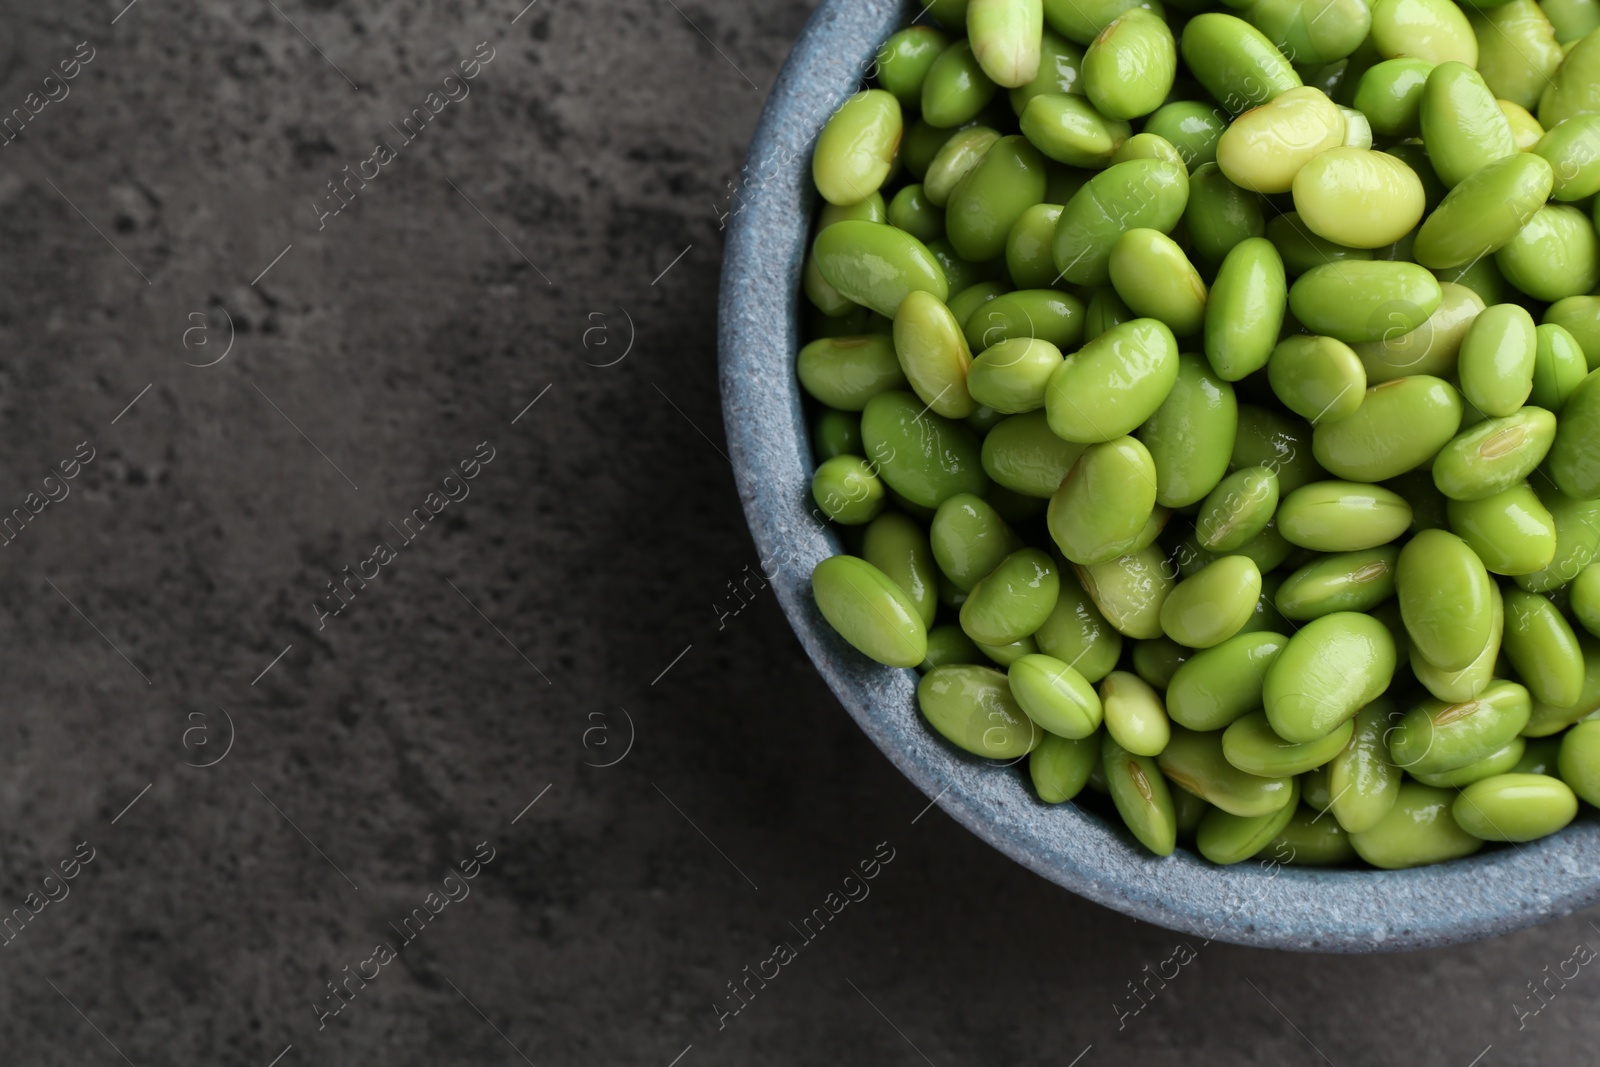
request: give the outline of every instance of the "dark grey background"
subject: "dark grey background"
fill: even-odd
[[[84,441],[96,457],[0,554],[5,620],[0,912],[41,902],[46,877],[84,841],[95,858],[0,949],[0,1062],[8,1064],[575,1064],[1428,1063],[1432,1065],[1590,1062],[1600,979],[1585,967],[1536,1015],[1529,988],[1600,936],[1583,915],[1478,946],[1380,958],[1305,957],[1188,942],[1197,955],[1135,1015],[1126,984],[1161,966],[1182,938],[1077,900],[998,856],[934,810],[869,746],[818,680],[768,593],[720,620],[756,564],[721,448],[713,339],[722,211],[763,98],[807,13],[803,5],[664,0],[421,3],[336,0],[101,0],[30,6],[11,0],[0,39],[0,115],[10,115],[85,40],[95,58],[0,151],[0,513],[19,506]],[[327,182],[362,159],[482,41],[496,50],[482,74],[337,215],[318,221]],[[320,620],[313,604],[485,440],[496,457],[337,617]],[[727,991],[883,841],[895,859],[737,1015],[717,1016]],[[496,858],[335,1016],[326,984],[368,957],[484,841]]]

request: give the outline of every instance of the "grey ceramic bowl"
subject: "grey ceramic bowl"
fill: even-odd
[[[1435,946],[1489,937],[1568,913],[1600,899],[1600,825],[1589,813],[1560,834],[1526,846],[1494,848],[1469,859],[1409,871],[1319,870],[1249,862],[1220,868],[1182,850],[1165,859],[1150,856],[1113,822],[1073,803],[1047,807],[1035,798],[1023,767],[1004,768],[956,750],[926,726],[915,706],[916,672],[877,666],[848,646],[823,620],[810,595],[809,575],[816,562],[841,550],[837,539],[812,519],[809,481],[814,466],[793,361],[799,345],[800,277],[814,197],[809,175],[811,143],[833,108],[856,88],[880,41],[917,12],[892,0],[823,0],[798,39],[760,118],[741,182],[739,210],[729,218],[720,295],[720,374],[727,438],[738,487],[764,570],[805,650],[845,708],[888,758],[942,809],[996,849],[1053,882],[1119,912],[1201,937],[1257,946],[1336,952],[1388,951]]]

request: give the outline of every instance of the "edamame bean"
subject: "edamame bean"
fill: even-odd
[[[1182,222],[1196,251],[1202,259],[1220,263],[1234,247],[1244,240],[1263,237],[1265,229],[1260,197],[1228,180],[1215,162],[1200,164],[1191,174],[1189,196]]]
[[[1036,792],[1044,803],[1056,804],[1073,799],[1087,784],[1091,770],[1100,764],[1100,739],[1092,737],[1076,740],[1047,733],[1029,756],[1029,773]]]
[[[1470,665],[1490,639],[1491,578],[1476,554],[1458,537],[1444,530],[1423,530],[1401,550],[1396,565],[1396,587],[1401,613],[1413,647],[1427,660],[1445,671],[1458,671]]]
[[[1549,455],[1548,467],[1551,478],[1564,493],[1582,499],[1600,498],[1600,373],[1591,372],[1578,385],[1567,400]]]
[[[812,433],[813,447],[820,462],[842,454],[860,454],[864,449],[860,436],[859,417],[853,413],[826,408],[818,414],[813,424]]]
[[[1071,666],[1047,655],[1035,653],[1021,657],[1011,664],[1008,675],[1013,694],[1030,719],[1052,734],[1071,739],[1088,739],[1099,727],[1104,717],[1101,698],[1090,684]]]
[[[1134,314],[1163,321],[1178,337],[1198,333],[1204,319],[1206,303],[1206,287],[1199,274],[1175,241],[1156,230],[1137,228],[1125,232],[1113,246],[1108,265],[1111,283]]]
[[[1553,323],[1544,323],[1536,328],[1535,362],[1530,399],[1534,404],[1562,415],[1568,399],[1589,372],[1584,354],[1576,339],[1562,327]]]
[[[1486,415],[1500,417],[1512,415],[1526,402],[1532,390],[1537,339],[1533,319],[1525,309],[1516,304],[1497,304],[1481,312],[1468,329],[1459,352],[1458,367],[1462,393],[1468,401]]]
[[[1151,758],[1130,753],[1117,743],[1108,732],[1102,742],[1102,763],[1115,807],[1125,824],[1138,840],[1158,856],[1170,855],[1176,844],[1176,820],[1172,799],[1162,772]]]
[[[983,71],[968,40],[962,39],[951,44],[938,55],[930,66],[922,84],[921,99],[922,116],[931,125],[945,128],[959,126],[977,116],[997,92],[997,86]]]
[[[1151,454],[1156,476],[1156,501],[1165,507],[1183,508],[1204,497],[1220,482],[1228,466],[1239,418],[1232,385],[1215,377],[1206,361],[1194,355],[1179,356],[1177,376],[1165,398],[1139,429],[1139,437]]]
[[[1063,349],[1072,349],[1078,346],[1084,332],[1085,310],[1083,302],[1071,294],[1052,289],[1018,290],[1000,295],[972,315],[966,323],[966,337],[973,350],[980,352],[997,343],[1008,339],[1035,338]]]
[[[1600,113],[1600,79],[1596,79],[1596,71],[1600,64],[1600,40],[1589,34],[1576,41],[1554,73],[1551,83],[1542,90],[1537,113],[1540,123],[1549,130],[1574,115],[1588,113]]]
[[[922,84],[935,59],[949,45],[950,37],[934,27],[913,25],[890,36],[877,53],[878,79],[883,88],[893,94],[903,108],[920,106]]]
[[[905,515],[891,512],[880,515],[867,526],[863,536],[861,552],[863,558],[891,579],[914,603],[925,626],[932,627],[937,609],[937,571],[925,529],[921,524]]]
[[[1261,703],[1262,688],[1268,668],[1287,643],[1287,638],[1278,633],[1258,631],[1239,634],[1211,648],[1196,652],[1177,669],[1167,687],[1166,704],[1169,717],[1192,730],[1209,731],[1222,729]]]
[[[1257,711],[1238,719],[1223,732],[1222,746],[1225,757],[1235,767],[1248,773],[1264,777],[1279,777],[1296,775],[1323,765],[1333,758],[1346,746],[1354,731],[1354,721],[1348,721],[1323,738],[1305,743],[1288,743],[1273,732],[1264,712]]]
[[[1267,103],[1278,96],[1302,85],[1301,79],[1285,57],[1261,31],[1234,16],[1218,12],[1207,12],[1191,19],[1184,27],[1180,48],[1183,59],[1191,74],[1225,109],[1236,115],[1252,107]]]
[[[1520,483],[1534,471],[1550,451],[1557,432],[1557,419],[1543,408],[1528,406],[1508,417],[1486,419],[1455,437],[1440,451],[1433,464],[1434,482],[1446,496],[1460,500],[1476,500],[1495,495]]]
[[[1380,0],[1372,8],[1371,40],[1379,55],[1387,58],[1414,56],[1437,65],[1454,62],[1472,68],[1479,58],[1477,42],[1465,15],[1456,5],[1445,0]]]
[[[946,207],[947,240],[961,257],[974,262],[988,261],[1003,254],[1007,235],[1026,209],[1044,201],[1046,186],[1044,158],[1023,136],[1001,137],[991,145],[983,157],[951,190]]]
[[[1551,601],[1544,596],[1519,590],[1505,592],[1504,652],[1507,658],[1536,701],[1556,706],[1571,706],[1582,697],[1586,671],[1583,652],[1570,625]]]
[[[1446,671],[1426,660],[1414,646],[1409,649],[1409,661],[1416,679],[1435,697],[1451,704],[1476,698],[1493,679],[1502,644],[1504,619],[1503,598],[1498,585],[1491,582],[1489,617],[1490,624],[1489,639],[1480,653],[1467,667],[1457,671]],[[1402,624],[1401,633],[1405,632]]]
[[[939,666],[923,675],[917,689],[918,708],[935,730],[953,744],[971,754],[992,759],[1015,760],[1035,750],[1045,733],[1025,715],[1011,693],[1005,674],[993,668],[971,665]]]
[[[892,318],[907,293],[917,290],[927,291],[942,301],[949,294],[945,274],[927,247],[911,235],[882,224],[849,219],[825,228],[816,238],[812,251],[822,276],[846,298]]]
[[[984,470],[995,483],[1025,496],[1047,499],[1052,496],[1086,446],[1064,441],[1050,431],[1044,411],[1036,411],[1012,416],[999,423],[983,439],[981,459]]]
[[[1298,807],[1299,782],[1291,780],[1293,799],[1278,811],[1267,815],[1245,818],[1215,809],[1206,813],[1197,828],[1195,849],[1212,862],[1225,865],[1241,862],[1261,852],[1289,823]]]
[[[837,554],[820,562],[812,573],[812,587],[817,606],[830,625],[853,647],[877,662],[896,667],[915,667],[926,658],[927,632],[916,604],[885,574],[861,558]]]
[[[1464,61],[1442,60],[1427,76],[1419,111],[1420,129],[1435,173],[1447,187],[1453,187],[1488,163],[1517,153],[1510,126],[1480,74]],[[1390,3],[1434,2],[1430,0],[1385,0]],[[1460,16],[1453,4],[1448,6]]]
[[[1036,76],[1040,62],[1043,26],[1043,10],[1041,0],[970,0],[967,13],[966,26],[975,57],[983,71],[997,85],[1012,89],[1027,84]]]
[[[1033,548],[1024,548],[1007,556],[993,571],[974,585],[959,612],[962,629],[980,645],[1006,645],[1030,636],[1053,611],[1059,590],[1059,579],[1055,565],[1044,551]]]
[[[862,409],[862,436],[870,455],[878,462],[880,476],[890,488],[921,507],[936,508],[946,499],[961,493],[982,494],[990,482],[981,467],[979,441],[967,427],[928,411],[920,400],[910,393],[892,391],[877,395]]]
[[[1054,282],[1058,273],[1054,265],[1052,248],[1055,226],[1061,212],[1060,204],[1046,203],[1029,207],[1013,226],[1007,238],[1005,257],[1008,273],[1021,292],[1046,288]]]
[[[1059,33],[1078,44],[1087,45],[1108,25],[1125,11],[1137,7],[1146,8],[1158,16],[1164,14],[1159,0],[1045,0],[1045,18],[1047,23]]]
[[[1473,783],[1463,789],[1452,805],[1452,812],[1457,824],[1473,836],[1489,841],[1529,841],[1555,833],[1567,826],[1577,816],[1577,799],[1572,789],[1559,779],[1545,775],[1502,774]]]
[[[1109,623],[1125,636],[1137,639],[1151,639],[1162,635],[1160,620],[1161,607],[1174,584],[1164,554],[1156,547],[1148,547],[1137,552],[1100,564],[1075,567],[1075,572],[1083,588]]]
[[[960,182],[984,157],[987,152],[1000,138],[998,131],[986,126],[974,125],[947,134],[929,163],[922,183],[924,195],[935,207],[944,207],[951,193]]]
[[[1301,275],[1289,289],[1288,302],[1294,316],[1309,330],[1350,343],[1379,340],[1418,328],[1439,305],[1442,295],[1438,280],[1421,266],[1405,262],[1349,260],[1315,266]]]
[[[1555,38],[1554,28],[1534,0],[1512,0],[1506,3],[1467,13],[1478,44],[1479,55],[1476,67],[1494,96],[1523,108],[1533,108],[1563,60],[1563,53]]]
[[[1545,204],[1516,235],[1495,253],[1495,262],[1507,281],[1538,300],[1553,301],[1590,291],[1600,280],[1600,246],[1589,218],[1577,208],[1562,204]]]
[[[959,323],[964,323],[978,313],[979,309],[1008,291],[1007,287],[997,282],[979,282],[958,291],[950,299],[947,305]]]
[[[1556,522],[1528,483],[1521,483],[1485,498],[1472,501],[1450,500],[1448,506],[1449,527],[1465,540],[1492,573],[1513,576],[1533,574],[1549,566],[1555,556],[1557,541]]]
[[[1255,562],[1247,557],[1235,555],[1221,558],[1178,584],[1166,598],[1161,613],[1162,630],[1174,641],[1191,648],[1210,648],[1235,635],[1252,615],[1261,590],[1261,574]]]
[[[1502,99],[1497,101],[1511,128],[1514,142],[1519,152],[1527,152],[1532,150],[1543,136],[1545,131],[1536,118],[1526,109],[1517,104]]]
[[[1534,488],[1540,500],[1549,511],[1556,529],[1556,552],[1549,565],[1542,570],[1515,578],[1520,587],[1531,592],[1548,592],[1566,585],[1600,553],[1600,501],[1575,499],[1542,483]]]
[[[926,658],[917,668],[925,673],[937,667],[979,663],[982,655],[976,645],[960,628],[958,624],[946,623],[935,627],[928,631],[928,645]]]
[[[1137,318],[1115,326],[1089,341],[1053,372],[1044,400],[1051,430],[1068,441],[1098,443],[1124,436],[1140,425],[1158,409],[1174,386],[1179,372],[1178,345],[1170,329],[1156,319]]]
[[[1286,277],[1283,261],[1272,243],[1265,238],[1251,238],[1234,245],[1222,262],[1205,309],[1205,353],[1219,377],[1227,381],[1237,381],[1266,365],[1277,341],[1286,308]]]
[[[967,375],[966,386],[974,401],[1003,414],[1015,414],[1039,409],[1044,406],[1047,388],[1054,372],[1062,366],[1063,358],[1059,349],[1048,341],[1027,337],[1005,339],[987,348],[973,360]]]
[[[1106,619],[1085,592],[1072,571],[1062,572],[1056,607],[1034,635],[1041,652],[1071,666],[1088,682],[1098,682],[1116,666],[1123,646],[1122,636]]]
[[[1150,640],[1134,642],[1131,658],[1135,673],[1148,684],[1159,690],[1165,690],[1177,670],[1193,652],[1165,637]]]
[[[1426,785],[1444,788],[1460,788],[1499,774],[1509,773],[1525,752],[1526,742],[1520,737],[1515,737],[1502,749],[1482,759],[1453,770],[1434,774],[1413,774],[1414,778]]]
[[[1142,227],[1169,232],[1181,218],[1187,198],[1188,177],[1184,167],[1159,159],[1135,159],[1113,165],[1093,177],[1066,203],[1058,222],[1053,248],[1055,264],[1067,282],[1078,285],[1104,285],[1109,280],[1109,251],[1116,237],[1130,229]]]
[[[1049,93],[1068,94],[1082,94],[1081,68],[1084,52],[1082,48],[1063,37],[1049,26],[1044,26],[1041,33],[1039,64],[1034,78],[1025,84],[1010,90],[1009,99],[1013,110],[1019,117],[1032,97]]]
[[[1221,732],[1201,733],[1174,725],[1169,742],[1156,759],[1163,774],[1175,784],[1224,811],[1243,817],[1266,815],[1292,806],[1297,797],[1294,779],[1286,777],[1264,777],[1243,772],[1228,762],[1223,752]]]
[[[1373,549],[1321,557],[1299,567],[1280,586],[1275,603],[1285,618],[1298,621],[1310,620],[1337,611],[1368,611],[1394,594],[1398,550],[1391,545]]]
[[[1217,162],[1224,175],[1235,185],[1264,195],[1289,192],[1299,171],[1317,156],[1344,143],[1347,122],[1339,108],[1318,89],[1304,86],[1289,89],[1269,101],[1242,113],[1223,132],[1217,144]]]
[[[1169,28],[1161,17],[1136,6],[1126,11],[1101,31],[1089,45],[1084,57],[1082,70],[1084,91],[1100,113],[1114,120],[1127,120],[1150,114],[1162,104],[1171,89],[1176,71],[1176,44]]]
[[[1482,848],[1482,841],[1466,832],[1456,822],[1452,813],[1453,793],[1411,782],[1402,783],[1397,800],[1387,815],[1368,831],[1350,835],[1351,843],[1360,857],[1374,866],[1387,869],[1401,869],[1469,856]]]
[[[818,466],[812,481],[812,495],[819,507],[830,519],[843,525],[860,525],[871,521],[883,510],[885,488],[875,469],[859,456],[841,455],[829,459]]]
[[[1314,459],[1310,445],[1313,431],[1305,422],[1289,414],[1251,404],[1239,404],[1239,425],[1230,462],[1234,469],[1260,465],[1277,472],[1281,494],[1286,495],[1299,487],[1324,477],[1326,473]]]
[[[1265,467],[1247,467],[1227,476],[1207,495],[1196,518],[1196,537],[1199,544],[1213,552],[1227,553],[1241,547],[1259,535],[1270,521],[1279,501],[1279,487],[1276,473]]]
[[[905,296],[895,314],[893,325],[893,347],[905,379],[919,398],[936,414],[955,419],[968,417],[978,406],[966,387],[971,353],[959,324],[950,309],[932,293],[915,290]]]
[[[1192,173],[1205,164],[1215,163],[1217,143],[1228,124],[1225,114],[1208,104],[1192,100],[1176,100],[1162,106],[1145,120],[1144,131],[1162,137],[1175,147]]]
[[[992,662],[1001,667],[1008,668],[1019,659],[1027,655],[1038,653],[1037,643],[1029,636],[1007,644],[999,645],[991,645],[980,642],[973,642],[982,654]]]
[[[1135,316],[1121,300],[1111,286],[1107,285],[1094,291],[1086,307],[1085,320],[1085,342],[1093,340],[1113,327],[1132,320]]]
[[[1372,250],[1347,248],[1328,241],[1312,233],[1299,218],[1298,214],[1292,211],[1274,217],[1268,221],[1265,235],[1282,257],[1288,277],[1298,276],[1318,266],[1355,260],[1365,261],[1375,259]]]
[[[1155,506],[1156,486],[1155,469],[1147,448],[1135,438],[1127,437],[1087,447],[1049,502],[1048,523],[1052,539],[1068,560],[1084,566],[1103,564],[1129,553],[1148,521]]]
[[[1354,108],[1366,116],[1374,133],[1386,137],[1413,137],[1420,132],[1419,114],[1423,88],[1433,64],[1426,60],[1414,57],[1401,57],[1380,62],[1368,68],[1359,78],[1353,99]]]
[[[1388,740],[1391,758],[1397,766],[1412,773],[1435,774],[1463,767],[1497,752],[1522,730],[1530,714],[1530,698],[1527,689],[1513,682],[1498,680],[1487,686],[1479,696],[1466,702],[1448,703],[1430,698],[1406,712],[1390,733]]]
[[[829,407],[858,413],[876,395],[903,387],[906,382],[890,338],[878,335],[823,338],[804,346],[797,357],[797,376],[809,395]]]
[[[912,184],[905,187],[895,194],[888,206],[888,221],[890,225],[907,232],[925,243],[945,237],[944,213],[928,200],[921,184]]]
[[[1112,739],[1129,752],[1142,756],[1156,756],[1165,748],[1170,736],[1170,724],[1160,696],[1147,682],[1135,675],[1124,671],[1113,671],[1100,683],[1099,694],[1107,730]]]
[[[1411,524],[1412,510],[1409,504],[1397,494],[1378,486],[1356,482],[1322,481],[1305,485],[1288,494],[1280,504],[1276,518],[1279,531],[1291,544],[1319,552],[1347,552],[1375,548],[1399,537]]]
[[[1455,436],[1463,414],[1459,393],[1448,383],[1430,375],[1414,375],[1383,382],[1366,390],[1359,408],[1345,419],[1320,423],[1313,432],[1313,452],[1318,462],[1332,473],[1353,481],[1383,481],[1418,467],[1433,459]]]
[[[1571,584],[1571,609],[1576,619],[1591,635],[1600,636],[1600,566],[1591,564],[1580,571]]]
[[[1556,39],[1563,46],[1574,44],[1594,29],[1600,28],[1600,4],[1592,0],[1543,0],[1540,7],[1554,27]]]
[[[1355,413],[1361,406],[1367,387],[1367,372],[1363,363],[1349,346],[1334,338],[1300,334],[1287,337],[1274,348],[1268,363],[1268,379],[1275,395],[1286,407],[1316,424],[1322,421],[1337,421]]]
[[[1351,55],[1367,38],[1371,23],[1369,8],[1360,0],[1260,0],[1246,8],[1244,17],[1264,33],[1281,52],[1298,66],[1311,68],[1333,63]]]
[[[1437,270],[1472,262],[1507,245],[1536,216],[1552,189],[1555,174],[1548,162],[1535,153],[1514,153],[1492,161],[1461,179],[1422,225],[1413,250],[1419,263]]]
[[[1567,732],[1562,741],[1558,761],[1559,777],[1581,798],[1592,805],[1600,806],[1600,721],[1587,721],[1579,724]]]
[[[1377,248],[1394,243],[1414,228],[1422,218],[1425,200],[1421,181],[1405,163],[1385,153],[1350,147],[1334,147],[1313,157],[1300,168],[1293,179],[1294,204],[1303,222],[1317,235],[1348,247]]]
[[[1327,807],[1340,827],[1350,833],[1368,831],[1388,814],[1398,797],[1402,775],[1389,756],[1386,739],[1393,707],[1387,700],[1380,699],[1362,708],[1354,718],[1352,731],[1344,747],[1327,762],[1326,771],[1329,796]]]
[[[1600,369],[1600,297],[1581,295],[1561,299],[1547,308],[1542,318],[1542,322],[1562,326],[1576,339],[1584,352],[1589,370]]]
[[[1019,125],[1026,138],[1049,158],[1070,166],[1100,168],[1108,165],[1114,153],[1131,134],[1131,128],[1126,121],[1110,119],[1100,114],[1085,96],[1045,93],[1031,99],[1020,114]]]
[[[1265,847],[1264,851],[1285,857],[1284,862],[1299,866],[1338,866],[1357,858],[1347,832],[1333,819],[1319,819],[1317,810],[1301,804],[1294,811],[1288,823]]]
[[[964,594],[996,568],[1004,558],[1023,547],[1022,541],[990,504],[976,495],[958,494],[947,499],[938,506],[930,527],[931,549],[940,571]]]
[[[897,153],[903,131],[900,106],[894,95],[884,90],[874,89],[855,94],[834,113],[818,136],[812,162],[813,179],[820,194],[830,203],[838,205],[857,204],[877,192],[887,178]]]
[[[1369,387],[1402,377],[1427,374],[1436,377],[1451,377],[1456,371],[1460,345],[1471,324],[1484,309],[1484,303],[1474,290],[1456,283],[1440,282],[1441,300],[1434,312],[1416,329],[1403,333],[1387,333],[1382,340],[1356,343],[1352,349],[1362,361]]]
[[[1274,730],[1283,739],[1294,742],[1314,741],[1332,732],[1387,690],[1396,666],[1396,649],[1387,627],[1370,616],[1351,612],[1336,612],[1311,621],[1294,635],[1269,668],[1263,686],[1263,705]]]
[[[1551,167],[1553,179],[1552,197],[1563,202],[1581,201],[1600,191],[1600,115],[1580,114],[1566,119],[1545,133],[1534,146],[1533,153],[1545,159]]]

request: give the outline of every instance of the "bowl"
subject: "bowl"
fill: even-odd
[[[878,43],[918,14],[918,8],[890,0],[821,0],[778,77],[756,129],[727,226],[719,312],[719,371],[729,457],[764,573],[806,652],[843,706],[895,766],[944,811],[1004,855],[1076,894],[1138,919],[1213,940],[1293,950],[1355,953],[1432,947],[1490,937],[1570,913],[1600,900],[1600,822],[1588,810],[1562,833],[1526,845],[1493,848],[1469,858],[1405,871],[1303,869],[1258,859],[1223,868],[1182,849],[1162,859],[1145,852],[1119,824],[1072,802],[1051,806],[1036,799],[1023,767],[1006,767],[964,753],[937,736],[916,710],[916,672],[877,665],[853,649],[824,621],[810,594],[810,573],[818,561],[841,550],[837,537],[814,516],[809,486],[814,464],[794,361],[800,343],[801,271],[816,200],[810,177],[811,145],[825,120],[868,74]]]

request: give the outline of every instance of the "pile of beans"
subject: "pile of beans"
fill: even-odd
[[[1162,856],[1183,841],[1222,865],[1286,846],[1297,863],[1414,867],[1555,833],[1600,797],[1600,347],[1600,249],[1592,216],[1600,188],[1600,0],[1248,0],[1216,10],[1190,0],[934,0],[922,18],[883,43],[867,84],[829,118],[816,141],[812,176],[824,202],[803,274],[807,337],[796,372],[814,407],[816,513],[838,524],[847,550],[814,569],[818,609],[852,646],[880,663],[923,671],[916,698],[927,723],[957,748],[1005,764],[1023,760],[1042,802],[1104,793],[1135,839]]]

